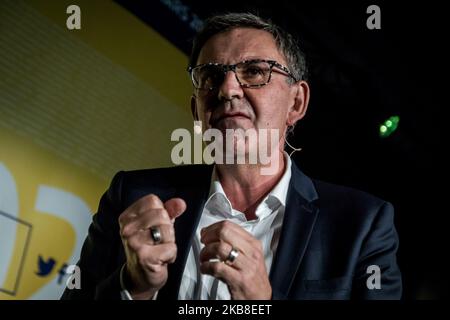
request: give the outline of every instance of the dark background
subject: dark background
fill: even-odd
[[[444,203],[448,190],[444,162],[444,130],[446,123],[444,108],[448,103],[446,98],[448,79],[446,45],[447,38],[446,11],[441,4],[425,2],[391,3],[362,1],[353,3],[338,1],[334,3],[280,0],[274,1],[193,1],[183,0],[137,1],[115,0],[120,4],[162,34],[188,55],[196,28],[195,21],[204,19],[212,14],[233,11],[250,11],[272,20],[298,38],[306,54],[310,70],[311,98],[307,116],[298,124],[290,143],[304,149],[294,154],[293,159],[307,174],[315,178],[364,190],[393,203],[396,210],[396,225],[400,239],[399,261],[404,283],[404,299],[435,299],[448,297],[448,273],[445,262],[448,255],[446,215],[450,214]],[[366,26],[367,6],[377,4],[381,10],[381,30],[369,30]],[[400,117],[398,129],[388,138],[379,138],[379,125],[393,114]]]

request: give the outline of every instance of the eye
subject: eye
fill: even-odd
[[[264,73],[263,69],[255,65],[251,65],[253,66],[249,66],[243,71],[248,75],[255,75],[253,76],[259,75],[263,75]]]
[[[253,82],[257,81],[258,83],[266,81],[268,76],[270,72],[270,65],[265,62],[249,62],[238,65],[237,70],[239,72],[239,76],[242,80],[252,82],[249,84],[256,84]]]
[[[210,66],[205,66],[201,68],[200,69],[197,73],[197,78],[200,85],[205,87],[214,85],[220,82],[223,77],[223,73],[222,69],[217,66],[209,65]]]

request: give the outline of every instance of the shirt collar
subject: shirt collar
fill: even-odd
[[[281,206],[285,207],[286,204],[287,194],[291,177],[291,159],[285,151],[284,156],[286,164],[285,170],[280,180],[259,205],[256,210],[256,214],[260,220],[261,219],[270,214],[274,210],[281,205]],[[214,215],[221,215],[225,217],[231,217],[240,213],[233,209],[231,204],[224,191],[217,174],[215,166],[212,173],[209,195],[205,205],[209,212]],[[272,210],[263,210],[267,207]]]
[[[280,180],[276,185],[269,193],[267,197],[272,197],[276,198],[284,207],[286,204],[287,194],[291,177],[291,167],[292,165],[291,160],[289,156],[286,152],[284,152],[284,156],[286,164],[285,170],[283,175]]]

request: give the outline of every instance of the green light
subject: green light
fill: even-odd
[[[391,135],[397,128],[400,120],[399,116],[391,116],[390,118],[385,121],[384,122],[384,123],[380,125],[379,129],[379,133],[381,138],[385,138]]]

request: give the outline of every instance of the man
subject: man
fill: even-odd
[[[280,133],[278,141],[268,143],[269,163],[242,163],[219,161],[214,166],[198,165],[118,173],[102,198],[83,248],[79,263],[82,273],[81,290],[66,290],[62,298],[75,299],[371,299],[398,299],[401,295],[401,277],[396,261],[398,242],[393,222],[393,207],[388,203],[362,192],[313,180],[304,175],[283,151],[283,141],[288,130],[305,115],[309,98],[309,88],[305,78],[306,69],[303,55],[291,36],[271,23],[251,14],[228,14],[210,18],[195,40],[189,68],[194,87],[191,103],[193,117],[210,129],[216,129],[225,135],[228,130],[254,130],[260,137],[266,128]],[[261,145],[249,142],[249,137],[236,135],[224,139],[231,143],[224,150],[226,154],[237,149],[238,142],[244,144],[244,155],[248,155]],[[262,169],[277,163],[272,174],[262,174]]]

